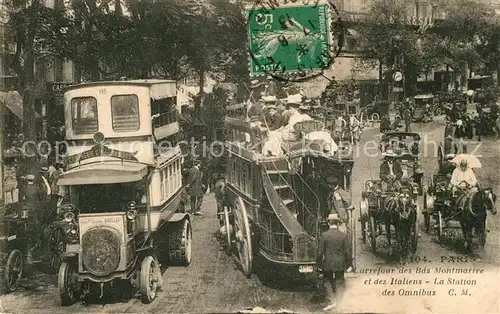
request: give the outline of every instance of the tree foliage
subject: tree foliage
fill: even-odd
[[[441,62],[443,55],[440,45],[436,45],[436,35],[428,32],[422,33],[406,23],[407,19],[406,14],[408,5],[407,1],[396,2],[388,0],[375,0],[370,7],[365,20],[360,26],[361,59],[373,66],[380,62],[388,69],[394,69],[394,67],[400,67],[408,74],[418,75],[426,73]],[[397,58],[401,58],[399,65]]]

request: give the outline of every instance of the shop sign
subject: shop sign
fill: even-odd
[[[67,87],[75,84],[76,83],[68,82],[49,82],[48,84],[48,88],[49,94],[51,94],[54,96],[63,96],[64,90]]]
[[[433,18],[429,16],[427,17],[407,16],[409,17],[406,17],[405,21],[407,25],[419,26],[423,26],[432,27],[434,22]],[[395,23],[395,19],[392,15],[389,19],[389,23]]]

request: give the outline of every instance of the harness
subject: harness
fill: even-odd
[[[456,208],[457,210],[453,213],[453,217],[459,214],[461,210],[466,210],[473,216],[477,216],[478,214],[474,212],[472,205],[472,200],[476,195],[479,191],[476,189],[472,189],[467,192],[462,190],[456,201]]]

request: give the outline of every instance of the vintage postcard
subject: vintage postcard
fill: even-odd
[[[500,185],[500,1],[459,0],[451,1],[333,0],[3,0],[0,9],[0,313],[500,313],[500,225],[497,214]]]

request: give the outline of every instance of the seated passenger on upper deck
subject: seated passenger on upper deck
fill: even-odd
[[[281,113],[278,113],[276,104],[277,100],[276,97],[272,96],[268,96],[267,101],[265,101],[265,121],[268,128],[272,131],[280,128],[284,125],[283,121],[283,117]]]
[[[312,120],[312,118],[301,110],[298,109],[301,107],[302,101],[302,97],[299,93],[295,95],[290,95],[287,100],[287,106],[288,112],[290,117],[288,121],[288,126],[292,131],[294,126],[297,122]]]

